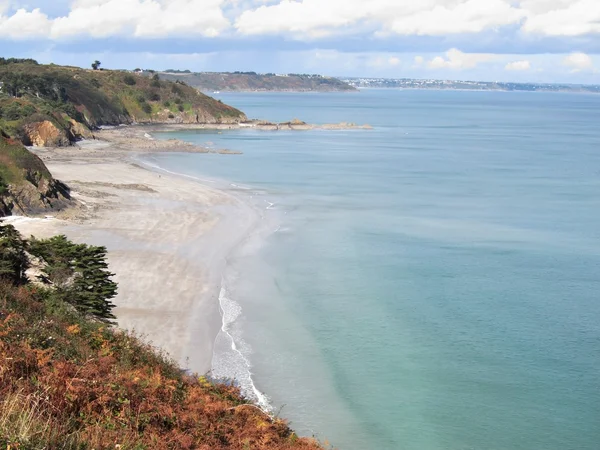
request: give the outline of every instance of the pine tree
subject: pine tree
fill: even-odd
[[[25,272],[29,266],[29,262],[26,253],[27,244],[22,238],[19,232],[11,225],[0,225],[0,278],[7,280],[16,285],[26,283],[26,277]]]
[[[116,318],[111,312],[115,306],[110,300],[117,295],[117,284],[110,279],[114,274],[109,271],[106,261],[106,248],[73,243],[63,235],[44,240],[32,239],[30,246],[31,253],[44,259],[48,265],[46,271],[49,281],[53,283],[61,295],[63,299],[83,313],[92,315],[102,320],[109,321]]]

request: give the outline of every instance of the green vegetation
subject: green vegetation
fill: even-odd
[[[67,303],[50,283],[45,287],[33,286],[24,276],[24,269],[29,265],[26,250],[34,244],[23,240],[13,227],[0,225],[0,448],[26,450],[49,449],[84,450],[119,449],[123,450],[182,449],[284,450],[321,448],[314,440],[297,437],[283,420],[270,416],[245,400],[231,383],[219,383],[206,377],[187,374],[165,355],[134,336],[88,316]],[[63,251],[81,261],[86,260],[88,247],[74,247],[60,237],[55,243],[42,245],[48,259],[67,260],[62,256]]]
[[[124,79],[123,79],[125,84],[129,86],[133,86],[137,84],[135,79],[134,76],[130,75],[125,75]]]
[[[41,159],[27,150],[20,142],[2,137],[0,137],[0,177],[1,183],[5,185],[12,184],[16,185],[38,180],[42,178],[51,179],[51,175]]]
[[[72,305],[80,312],[91,315],[102,320],[110,320],[116,317],[111,313],[115,305],[109,300],[116,296],[117,286],[110,278],[113,274],[108,271],[108,266],[105,260],[106,256],[106,248],[72,243],[65,236],[61,235],[45,240],[32,239],[29,245],[29,252],[33,255],[43,259],[47,265],[45,269],[47,279],[55,288],[56,295],[62,300]]]
[[[25,273],[29,266],[29,262],[26,253],[27,244],[13,226],[0,226],[0,280],[16,285],[23,285],[26,281]]]
[[[353,91],[357,89],[342,81],[335,78],[309,74],[297,74],[277,75],[272,73],[264,74],[259,74],[255,72],[242,72],[224,73],[212,72],[192,73],[188,71],[168,71],[161,74],[163,80],[168,80],[186,84],[205,91],[333,91]]]
[[[47,121],[63,133],[66,140],[75,140],[78,136],[73,122],[78,122],[91,129],[103,125],[112,125],[166,121],[168,114],[178,113],[176,109],[161,109],[161,102],[172,102],[177,98],[191,106],[180,117],[182,122],[196,122],[199,116],[213,122],[246,120],[245,116],[238,110],[215,100],[182,83],[164,81],[156,74],[151,78],[125,72],[99,69],[100,61],[94,63],[96,70],[90,70],[52,65],[41,65],[32,60],[0,59],[0,80],[2,87],[0,94],[0,127],[13,137],[27,143],[31,130],[28,126]],[[142,96],[145,101],[138,101]]]

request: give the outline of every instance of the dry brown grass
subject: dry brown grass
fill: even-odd
[[[21,449],[215,449],[316,449],[321,447],[314,440],[297,437],[283,420],[272,417],[248,403],[234,386],[214,383],[203,377],[185,375],[165,356],[133,336],[84,319],[68,308],[53,300],[51,294],[25,287],[17,288],[0,283],[0,448]]]

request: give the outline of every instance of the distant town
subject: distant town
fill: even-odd
[[[485,90],[495,91],[564,92],[575,92],[600,93],[600,85],[549,84],[539,83],[492,82],[470,81],[437,80],[433,79],[415,79],[403,78],[399,79],[377,78],[351,78],[339,77],[340,80],[356,88],[393,88],[416,89],[425,89],[468,90],[476,90],[480,91]]]

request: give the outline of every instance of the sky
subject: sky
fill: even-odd
[[[97,58],[106,68],[187,69],[194,71],[247,71],[285,73],[317,73],[333,76],[454,79],[459,80],[547,82],[600,84],[600,0],[0,0],[0,57],[30,57],[44,63],[66,64],[87,67]]]

